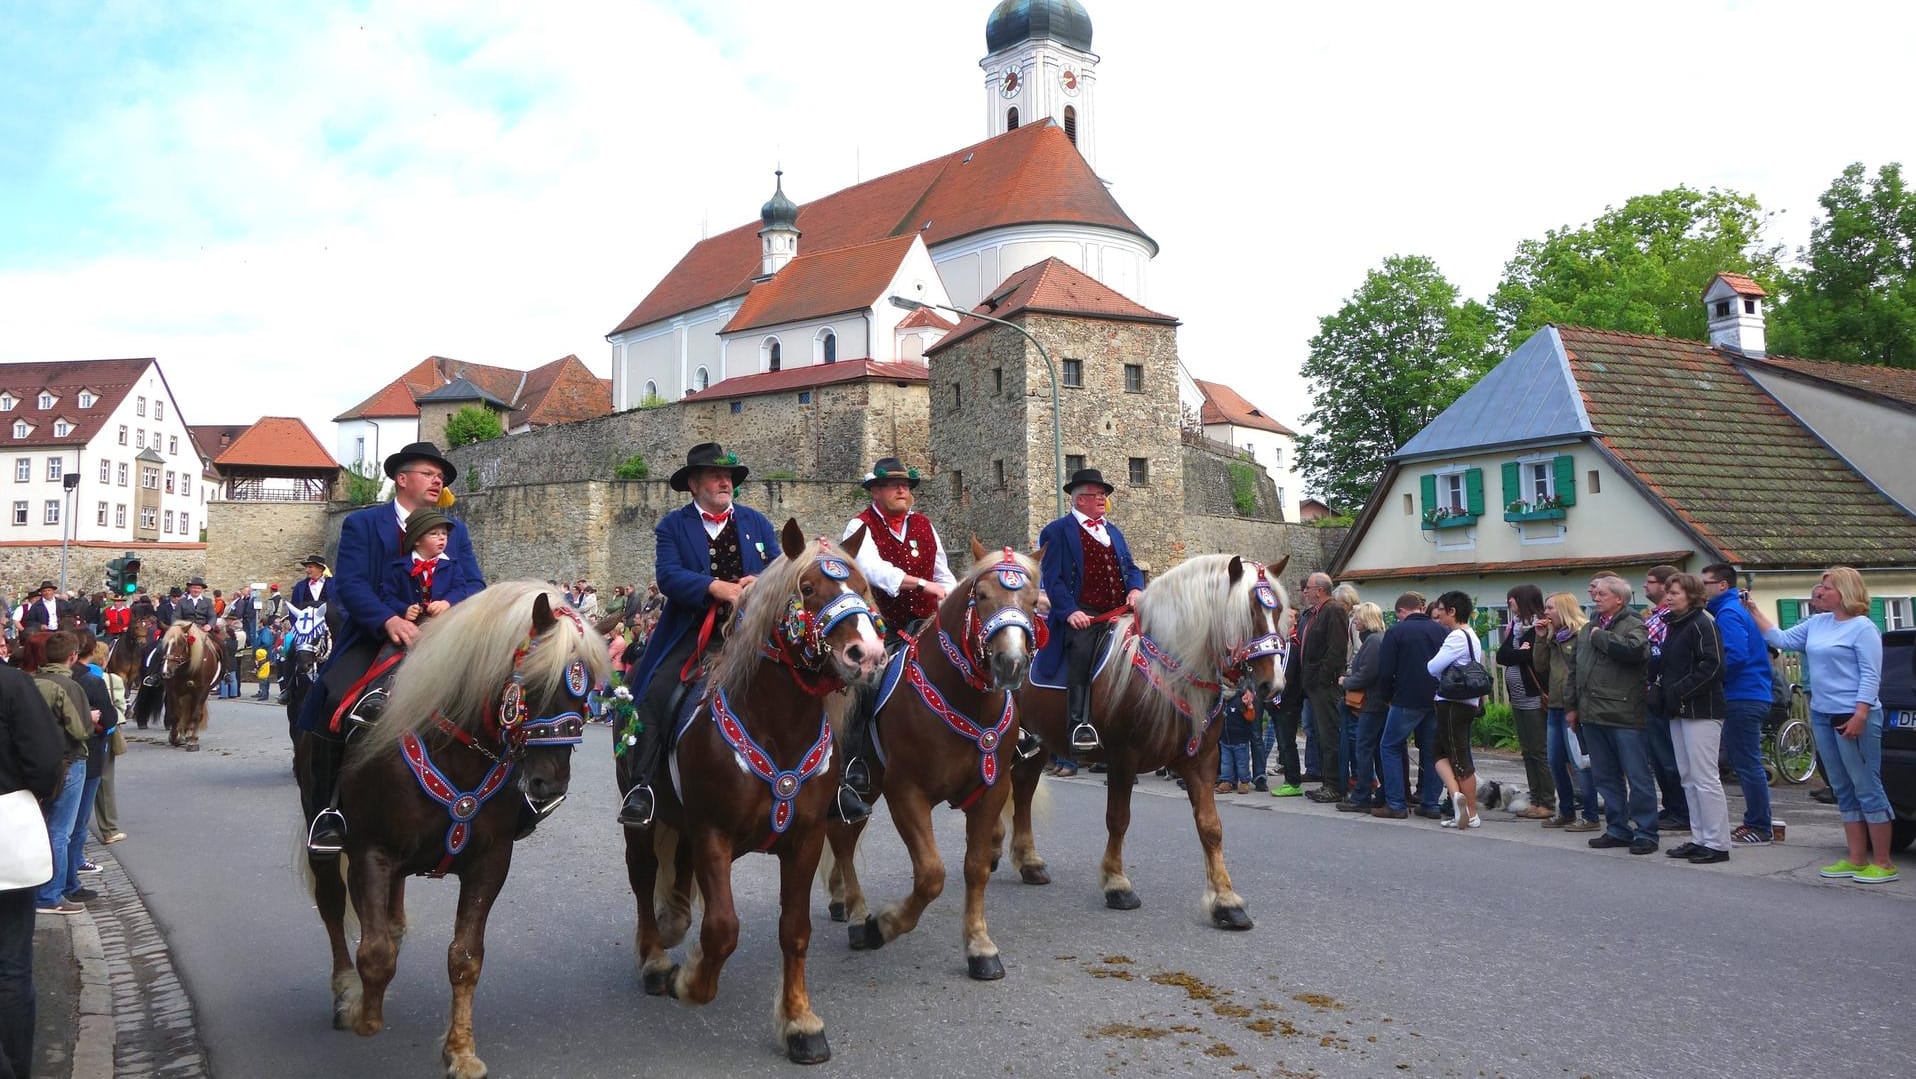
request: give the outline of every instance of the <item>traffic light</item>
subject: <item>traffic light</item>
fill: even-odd
[[[138,558],[133,557],[129,554],[118,561],[120,562],[118,595],[131,596],[139,591],[138,575],[142,564]]]
[[[124,559],[116,558],[106,562],[105,581],[106,591],[110,594],[116,596],[123,595],[123,571]]]

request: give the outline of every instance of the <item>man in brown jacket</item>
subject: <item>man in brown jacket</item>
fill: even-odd
[[[1304,602],[1311,606],[1300,632],[1301,670],[1309,715],[1317,736],[1322,786],[1305,795],[1316,803],[1335,803],[1347,797],[1348,763],[1342,759],[1341,687],[1338,680],[1347,672],[1349,643],[1349,613],[1331,594],[1334,584],[1329,575],[1319,572],[1308,575],[1303,592]]]

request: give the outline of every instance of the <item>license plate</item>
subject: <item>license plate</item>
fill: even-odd
[[[1892,729],[1907,729],[1916,730],[1916,710],[1893,710],[1890,715]]]

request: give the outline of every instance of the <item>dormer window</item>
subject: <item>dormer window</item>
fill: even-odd
[[[0,411],[10,411],[14,410],[18,402],[10,393],[0,393]]]
[[[63,419],[55,420],[53,430],[55,437],[65,437],[70,434],[72,427],[68,422]]]
[[[18,438],[24,438],[28,436],[31,431],[31,426],[23,420],[18,420],[13,426],[13,437]]]
[[[37,408],[43,410],[50,409],[54,406],[56,399],[54,395],[47,391],[43,391],[38,395],[37,404]]]
[[[97,402],[97,396],[89,391],[81,391],[78,396],[77,401],[78,408],[87,409],[92,407]]]

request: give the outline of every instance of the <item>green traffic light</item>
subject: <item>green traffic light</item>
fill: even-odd
[[[124,593],[130,595],[136,593],[138,588],[137,583],[129,582],[123,585],[123,589]]]

